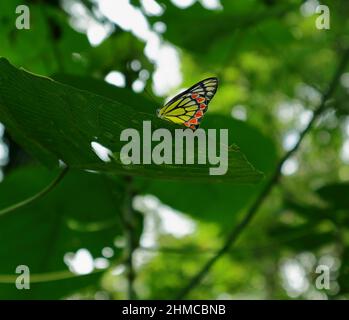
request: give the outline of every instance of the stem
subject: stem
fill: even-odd
[[[62,179],[66,174],[68,171],[68,167],[65,167],[53,181],[47,186],[36,194],[22,201],[8,207],[0,210],[0,216],[4,215],[11,212],[21,208],[41,198],[53,189]]]
[[[301,133],[295,146],[284,155],[279,161],[271,177],[264,187],[261,192],[238,225],[229,233],[223,245],[216,253],[199,271],[190,281],[186,287],[181,291],[177,298],[178,299],[182,299],[199,284],[204,277],[210,270],[217,260],[225,254],[231,247],[234,244],[238,237],[251,221],[273,188],[278,182],[281,173],[281,169],[285,162],[297,151],[306,135],[312,128],[314,124],[325,108],[327,100],[332,96],[338,84],[340,77],[348,62],[349,56],[349,49],[346,49],[335,73],[326,92],[322,96],[321,102],[314,112],[312,117],[307,126]]]
[[[137,240],[135,237],[135,221],[134,211],[132,207],[133,190],[132,189],[132,181],[131,177],[127,176],[126,179],[126,185],[124,205],[122,211],[126,241],[125,252],[126,275],[127,277],[127,299],[132,300],[137,299],[134,287],[135,273],[133,263],[133,254],[137,246]]]

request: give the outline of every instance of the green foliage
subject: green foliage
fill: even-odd
[[[70,172],[61,184],[43,199],[13,213],[0,217],[1,243],[6,244],[0,247],[0,259],[7,262],[0,265],[1,274],[13,275],[18,265],[28,265],[35,280],[35,274],[58,273],[64,271],[69,274],[69,270],[63,260],[66,253],[71,252],[75,253],[80,248],[87,248],[94,258],[102,257],[102,248],[111,247],[116,237],[122,235],[122,230],[120,221],[122,193],[118,192],[118,188],[110,188],[111,182],[106,177],[91,173],[75,172]],[[55,173],[45,169],[32,167],[21,169],[8,176],[4,182],[0,184],[0,207],[2,208],[21,200],[35,193],[48,183]],[[47,283],[35,283],[31,289],[21,291],[21,298],[54,298],[68,295],[79,289],[95,283],[99,277],[98,273],[95,275],[76,278],[70,275],[71,282],[67,279],[63,281],[51,281]],[[0,290],[1,298],[15,298],[18,291],[12,282]],[[115,253],[114,259],[121,256],[120,250]]]
[[[207,8],[202,0],[184,8],[178,7],[172,1],[158,0],[162,13],[151,14],[143,1],[129,0],[134,16],[124,20],[137,22],[137,27],[112,19],[114,11],[104,12],[98,5],[98,1],[74,0],[76,11],[72,13],[58,1],[25,1],[30,8],[31,26],[29,30],[15,29],[16,8],[23,0],[0,1],[0,190],[0,211],[39,192],[57,176],[63,162],[69,166],[68,175],[46,195],[19,209],[0,216],[0,299],[32,299],[95,298],[100,295],[117,299],[126,298],[130,253],[136,267],[135,292],[140,299],[174,298],[209,258],[224,245],[225,238],[238,224],[272,177],[277,163],[304,127],[318,105],[338,64],[343,49],[348,48],[348,1],[322,1],[330,10],[330,30],[317,30],[314,1],[220,0],[221,8]],[[201,283],[197,283],[187,297],[205,299],[263,299],[318,298],[345,299],[349,297],[348,205],[349,71],[347,66],[339,80],[337,91],[326,104],[326,109],[314,128],[308,132],[298,151],[284,166],[274,188],[261,202],[254,220],[245,227],[235,246],[220,258]],[[126,128],[141,130],[143,120],[152,120],[152,129],[166,128],[172,131],[178,127],[157,118],[154,111],[164,103],[164,97],[150,98],[150,94],[141,88],[135,92],[135,81],[141,81],[148,92],[162,81],[172,80],[170,60],[159,59],[163,46],[174,49],[179,62],[183,83],[169,89],[168,96],[208,76],[219,77],[219,88],[202,123],[202,129],[229,129],[229,169],[225,176],[208,176],[208,165],[123,165],[119,159],[121,131]],[[68,267],[66,258],[85,248],[96,263],[101,257],[106,265],[87,274],[81,274]],[[15,285],[17,265],[29,265],[31,273],[31,290],[17,290]],[[330,290],[316,288],[316,266],[327,264],[332,272]],[[292,276],[286,280],[289,265],[301,272],[302,290],[292,292]],[[125,88],[106,83],[105,78],[110,71],[120,71],[125,78]],[[89,27],[89,36],[98,34],[106,25],[108,30],[102,43],[91,45],[85,33]],[[90,145],[93,141],[110,150],[109,159],[101,160]],[[113,255],[104,255],[103,248],[112,249]],[[164,30],[157,30],[160,22]]]

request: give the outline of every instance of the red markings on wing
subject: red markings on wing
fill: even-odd
[[[189,128],[193,130],[194,131],[196,130],[196,126],[198,125],[197,119],[191,119],[190,121],[184,122],[184,125]],[[192,124],[193,123],[195,124]]]
[[[196,97],[196,101],[199,103],[201,103],[205,101],[205,98],[201,97],[197,98]]]
[[[198,98],[199,96],[200,95],[196,93],[192,93],[191,97],[194,99]]]
[[[195,115],[195,118],[201,118],[203,116],[203,112],[201,111],[197,111]]]
[[[188,121],[190,122],[188,123],[193,124],[198,124],[198,119],[196,118],[194,118]]]
[[[203,110],[207,107],[206,104],[200,104],[200,109]]]

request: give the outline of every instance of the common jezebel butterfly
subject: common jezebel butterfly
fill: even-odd
[[[193,85],[193,86],[177,95],[168,102],[161,108],[157,110],[158,117],[171,122],[185,126],[195,131],[199,126],[204,115],[207,110],[209,102],[210,102],[217,90],[218,84],[218,79],[215,77],[211,77],[203,80]]]

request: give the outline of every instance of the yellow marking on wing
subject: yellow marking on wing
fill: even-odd
[[[184,108],[176,108],[178,109],[174,109],[169,112],[166,113],[166,116],[176,116],[185,114],[185,112]]]
[[[190,98],[186,98],[184,99],[180,102],[180,106],[184,105],[185,104],[190,102],[192,100]]]
[[[164,108],[164,114],[165,114],[177,107],[180,101],[179,99],[178,101],[176,101],[169,105],[166,105]]]
[[[199,108],[198,107],[195,103],[195,105],[187,107],[185,107],[185,109],[187,112],[190,111],[195,111]]]
[[[195,114],[195,111],[189,111],[191,112],[188,112],[185,114],[191,117]]]
[[[170,116],[164,116],[164,118],[170,121],[178,124],[182,124],[184,121],[178,117]]]

